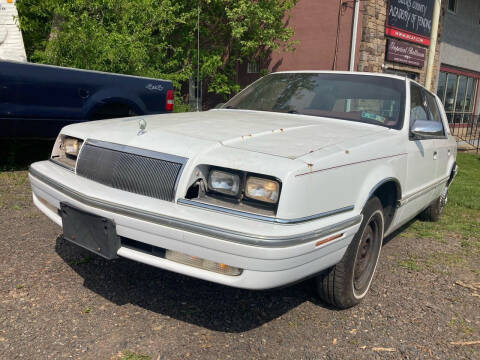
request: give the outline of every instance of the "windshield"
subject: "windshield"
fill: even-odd
[[[221,108],[228,109],[238,109],[277,112],[326,117],[374,124],[399,129],[403,124],[405,92],[405,82],[399,79],[367,75],[320,73],[280,73],[265,76],[235,96]]]

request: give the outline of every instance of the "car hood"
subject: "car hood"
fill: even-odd
[[[295,159],[324,148],[353,140],[357,143],[359,138],[375,136],[388,131],[385,127],[342,120],[292,114],[239,110],[214,110],[205,112],[156,115],[89,122],[67,126],[62,132],[68,135],[105,141],[133,146],[191,158],[197,154],[213,148],[223,146],[288,158]],[[146,123],[145,131],[140,131],[139,123],[142,118]]]

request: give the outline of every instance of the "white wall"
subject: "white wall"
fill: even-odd
[[[10,3],[6,0],[0,0],[0,60],[7,60],[26,61],[26,55],[21,32],[18,27],[18,20],[17,18],[18,14],[15,5],[14,0]]]

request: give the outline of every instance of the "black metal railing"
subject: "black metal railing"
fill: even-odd
[[[457,144],[463,148],[471,150],[476,150],[476,152],[480,152],[480,115],[464,115],[462,123],[454,122],[449,124],[451,132],[455,136],[457,140]]]

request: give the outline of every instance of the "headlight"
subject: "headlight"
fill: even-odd
[[[63,145],[65,153],[65,154],[70,156],[77,157],[80,149],[81,142],[79,139],[67,137],[63,139]]]
[[[218,170],[212,170],[209,175],[208,184],[209,189],[223,194],[234,196],[238,196],[240,191],[240,176],[236,174]]]
[[[52,153],[51,159],[61,165],[73,170],[75,168],[78,155],[81,147],[83,143],[83,140],[63,135],[59,135],[55,143]]]
[[[280,184],[276,181],[257,177],[249,176],[246,183],[245,195],[250,198],[260,201],[276,204],[278,202],[280,190]]]

